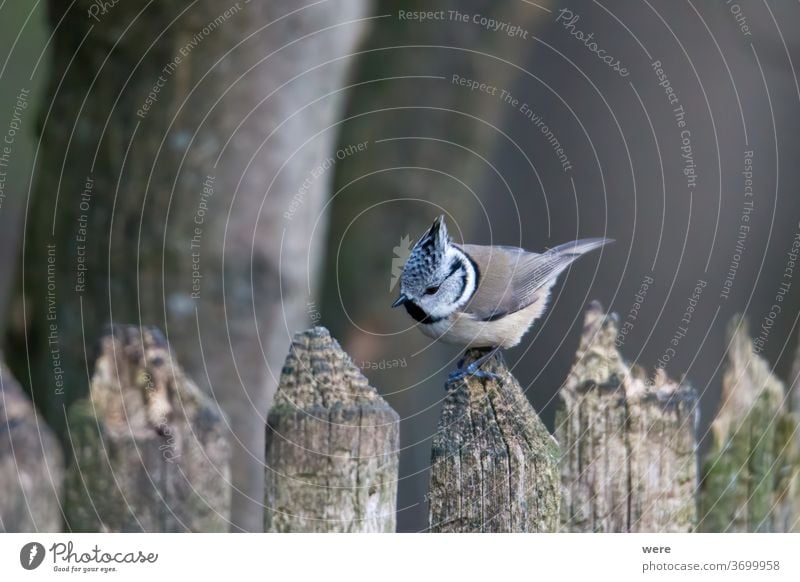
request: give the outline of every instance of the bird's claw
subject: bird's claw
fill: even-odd
[[[466,376],[468,373],[464,368],[460,368],[448,374],[448,382],[454,382],[459,380]]]

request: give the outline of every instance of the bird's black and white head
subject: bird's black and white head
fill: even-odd
[[[437,321],[447,317],[467,303],[475,291],[477,284],[477,273],[474,265],[467,255],[455,244],[450,240],[444,220],[444,216],[439,216],[428,230],[414,246],[402,272],[400,294],[393,307],[404,305],[411,316],[418,321],[425,322]]]

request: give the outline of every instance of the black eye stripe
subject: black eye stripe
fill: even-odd
[[[448,278],[453,275],[459,270],[463,268],[463,264],[461,260],[455,260],[446,278]]]
[[[464,272],[464,276],[463,278],[462,276],[460,289],[458,295],[459,299],[464,294],[466,287],[467,282],[467,278],[466,267],[462,265],[462,268]]]

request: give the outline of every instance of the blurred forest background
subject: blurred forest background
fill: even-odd
[[[65,409],[86,390],[93,343],[109,321],[160,326],[188,373],[232,418],[234,500],[231,530],[259,530],[263,495],[263,423],[292,334],[313,324],[326,325],[402,419],[398,530],[424,529],[431,442],[444,393],[443,386],[460,353],[422,337],[405,314],[390,308],[399,258],[433,218],[443,212],[457,240],[543,249],[578,237],[610,236],[618,242],[573,266],[557,287],[550,312],[507,357],[536,410],[552,428],[555,395],[573,361],[585,306],[595,298],[632,325],[620,348],[629,359],[651,370],[661,362],[672,377],[686,377],[701,393],[701,440],[717,407],[725,325],[737,311],[748,316],[755,337],[767,329],[762,352],[783,379],[790,380],[800,309],[800,283],[786,276],[791,246],[800,229],[800,88],[794,67],[800,59],[797,4],[757,2],[528,2],[523,0],[412,2],[337,0],[316,3],[116,2],[101,10],[96,2],[0,2],[0,134],[5,135],[19,112],[0,202],[0,315],[6,363],[65,444]],[[55,245],[57,340],[65,389],[53,373],[48,296],[49,245]],[[626,75],[606,65],[591,45],[621,61]],[[402,14],[422,10],[443,15],[421,22]],[[76,291],[79,262],[87,265],[85,288]],[[752,196],[746,194],[745,171],[752,171]],[[80,227],[86,230],[85,248],[76,236]]]

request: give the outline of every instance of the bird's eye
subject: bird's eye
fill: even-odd
[[[439,285],[437,285],[426,288],[424,292],[427,295],[431,295],[436,293],[439,289]]]

